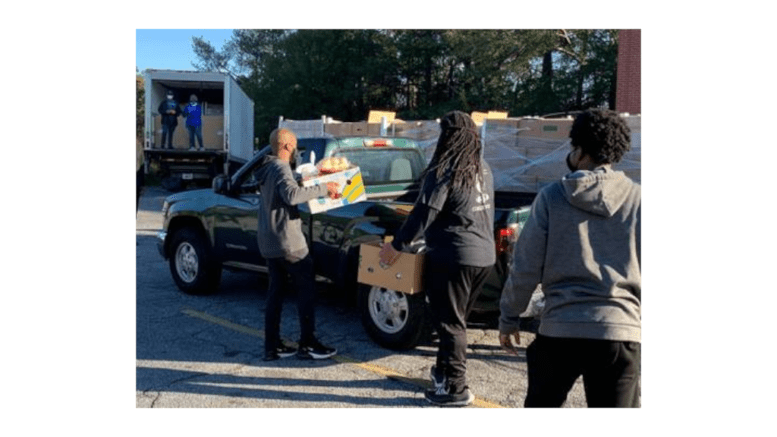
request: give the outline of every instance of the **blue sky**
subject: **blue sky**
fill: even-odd
[[[192,49],[192,37],[202,37],[211,43],[216,49],[220,49],[225,42],[231,38],[232,29],[136,29],[136,66],[140,72],[147,69],[195,70],[192,64],[196,59]]]

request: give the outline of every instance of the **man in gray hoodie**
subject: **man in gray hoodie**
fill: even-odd
[[[297,354],[301,359],[326,359],[336,354],[336,349],[322,345],[315,337],[315,281],[313,264],[302,229],[300,216],[297,208],[298,204],[324,196],[337,197],[339,187],[337,183],[302,188],[294,178],[291,165],[295,156],[297,141],[294,133],[285,129],[275,129],[270,136],[271,154],[264,158],[255,175],[259,181],[262,203],[258,215],[258,244],[262,255],[266,260],[269,273],[269,283],[265,317],[265,360],[268,361]],[[283,298],[290,280],[295,287],[301,334],[298,350],[283,343],[280,337],[280,321]]]
[[[588,407],[638,407],[641,351],[641,294],[640,241],[641,188],[621,172],[610,169],[630,147],[630,132],[624,121],[614,111],[588,110],[575,119],[570,134],[573,149],[567,157],[570,172],[561,180],[542,189],[535,199],[530,216],[517,242],[509,275],[501,297],[500,343],[507,352],[517,353],[512,338],[519,344],[519,316],[526,308],[535,289],[539,283],[545,296],[545,307],[541,315],[538,335],[526,351],[528,370],[528,390],[525,407],[560,407],[577,378],[582,374]]]

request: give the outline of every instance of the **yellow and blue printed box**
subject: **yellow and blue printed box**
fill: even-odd
[[[366,193],[361,172],[358,166],[343,171],[315,177],[303,180],[303,186],[307,187],[334,182],[339,183],[341,196],[337,199],[332,199],[326,196],[311,200],[308,203],[311,213],[317,213],[366,200]]]

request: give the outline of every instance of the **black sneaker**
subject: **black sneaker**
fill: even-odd
[[[333,348],[322,345],[317,339],[312,342],[305,345],[300,344],[299,350],[297,352],[297,357],[301,359],[317,359],[317,360],[330,358],[336,354],[337,350]]]
[[[437,376],[437,370],[435,365],[432,365],[430,371],[430,377],[433,383],[435,391],[440,388],[445,386],[447,382],[447,378],[443,375],[444,376]]]
[[[466,406],[472,403],[475,398],[468,388],[464,388],[464,390],[458,393],[450,393],[449,387],[444,387],[444,386],[437,389],[430,389],[425,391],[425,396],[426,400],[434,405],[441,406]]]
[[[280,346],[279,346],[272,350],[266,350],[265,352],[264,361],[271,361],[292,356],[297,352],[297,349],[293,347],[287,345],[281,341]]]

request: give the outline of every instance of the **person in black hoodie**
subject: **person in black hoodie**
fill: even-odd
[[[296,354],[301,359],[324,359],[335,355],[336,349],[322,345],[314,336],[315,318],[315,281],[313,264],[302,229],[297,205],[319,197],[328,196],[336,199],[340,185],[334,182],[310,187],[300,187],[292,173],[291,163],[295,156],[297,141],[294,133],[285,129],[275,129],[270,136],[271,154],[264,158],[255,174],[259,182],[262,202],[258,215],[258,244],[262,255],[266,260],[269,273],[269,284],[265,315],[265,362]],[[290,279],[296,291],[301,334],[298,350],[286,344],[280,339],[280,321],[283,298]]]
[[[425,255],[424,284],[435,326],[440,338],[436,362],[430,371],[435,388],[426,391],[425,398],[434,405],[455,406],[466,406],[475,400],[466,382],[466,318],[496,260],[493,226],[494,216],[494,203],[493,176],[481,153],[482,148],[476,126],[468,114],[458,111],[451,111],[440,120],[441,133],[433,156],[422,177],[423,181],[419,195],[410,214],[391,242],[384,245],[381,254],[381,261],[389,265],[396,261],[401,249],[423,233],[428,250]]]
[[[162,126],[162,137],[160,146],[164,149],[165,148],[172,149],[173,134],[178,123],[177,119],[182,113],[178,103],[174,100],[174,94],[172,90],[168,90],[166,96],[166,100],[162,101],[158,107],[158,111],[161,116]]]

